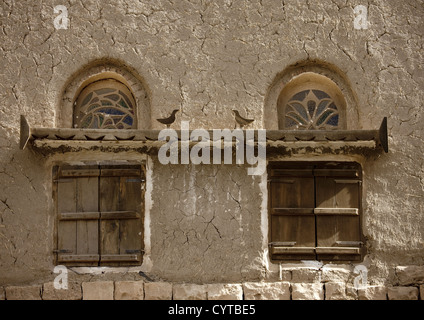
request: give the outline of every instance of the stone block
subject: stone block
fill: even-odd
[[[359,288],[358,291],[358,299],[361,300],[387,300],[387,288],[384,286],[375,285],[377,286],[368,286],[364,288]]]
[[[347,283],[352,273],[351,268],[347,267],[339,266],[327,266],[327,265],[322,268],[322,276],[321,281],[324,282],[342,282]]]
[[[145,300],[172,300],[172,285],[171,283],[163,282],[146,282],[144,285]]]
[[[325,288],[325,300],[356,300],[357,298],[356,290],[351,286],[347,286],[345,282],[328,282],[324,284]]]
[[[408,287],[401,286],[397,287],[389,287],[388,290],[388,300],[418,300],[419,291],[417,287]]]
[[[243,298],[243,288],[241,284],[211,284],[207,285],[207,299],[210,300],[242,300]]]
[[[3,287],[0,287],[0,300],[5,300],[5,291]]]
[[[420,300],[424,300],[424,285],[420,285]]]
[[[82,298],[82,292],[81,285],[77,283],[69,282],[68,284],[68,288],[66,289],[56,289],[53,282],[48,282],[50,283],[45,283],[43,286],[43,291],[42,296],[43,300],[81,300]]]
[[[358,291],[353,285],[349,284],[347,284],[346,287],[346,294],[348,298],[348,300],[358,300]]]
[[[244,297],[245,300],[290,300],[290,284],[287,282],[275,282],[271,283],[261,282],[247,282],[243,283],[243,287]]]
[[[94,282],[83,282],[82,284],[83,300],[113,300],[114,298],[114,285],[113,281],[98,281]]]
[[[328,282],[324,284],[325,288],[325,300],[345,300],[346,294],[346,287],[345,283],[341,282]]]
[[[323,300],[324,298],[324,291],[323,284],[319,283],[293,283],[292,286],[292,300]]]
[[[306,283],[321,282],[321,272],[319,269],[313,268],[309,268],[301,267],[292,270],[292,279],[291,281],[295,283]]]
[[[424,266],[399,266],[395,268],[395,272],[399,282],[399,285],[403,286],[407,285],[420,284],[424,284]]]
[[[41,285],[36,285],[38,286],[14,286],[6,287],[5,291],[7,300],[41,300]]]
[[[115,283],[115,294],[114,296],[115,300],[143,300],[144,298],[144,282],[142,281],[118,281],[116,282]]]
[[[173,299],[176,300],[206,300],[207,298],[207,290],[206,292],[207,287],[206,285],[190,284],[174,284],[173,287]]]

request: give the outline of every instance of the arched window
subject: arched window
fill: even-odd
[[[289,82],[282,90],[278,100],[278,106],[279,128],[287,130],[325,130],[346,129],[346,116],[345,118],[346,103],[341,91],[335,83],[325,76],[310,72],[306,72],[298,76]]]
[[[133,129],[137,127],[136,114],[136,103],[133,95],[130,89],[123,83],[115,79],[108,78],[95,81],[90,83],[81,90],[74,103],[74,112],[73,127],[78,128],[107,129]]]

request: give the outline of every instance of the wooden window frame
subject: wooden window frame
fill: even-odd
[[[142,264],[144,249],[144,203],[145,169],[143,164],[126,164],[72,165],[62,164],[53,167],[53,195],[55,203],[55,233],[54,242],[55,264],[70,266],[138,266]]]
[[[356,162],[336,162],[324,161],[320,162],[290,161],[285,162],[273,161],[268,164],[268,234],[270,259],[274,262],[297,262],[301,260],[315,260],[341,263],[362,261],[366,253],[365,240],[362,230],[362,169],[360,164]],[[297,195],[295,199],[291,199],[292,203],[279,199],[287,197],[285,194],[284,183],[290,183],[292,190],[299,190],[294,184],[301,184],[303,179],[303,195]],[[355,202],[355,206],[350,204],[345,207],[338,207],[338,200],[343,204],[343,198],[339,200],[335,197],[343,197],[343,192],[348,193],[345,198],[351,202]],[[333,192],[328,188],[318,188],[322,182],[335,184]],[[288,208],[278,208],[275,204],[280,202],[289,203]],[[336,205],[332,207],[325,202],[324,198],[330,201],[335,201]],[[347,237],[352,239],[337,240],[337,237]],[[313,205],[308,194],[313,196]],[[300,203],[307,203],[304,207],[298,205]],[[342,186],[337,190],[337,183]],[[327,197],[321,195],[327,192]],[[313,183],[313,194],[311,189]],[[271,184],[276,183],[276,187]],[[331,233],[336,230],[335,234]]]

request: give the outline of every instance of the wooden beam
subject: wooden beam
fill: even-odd
[[[387,121],[387,117],[384,117],[379,130],[379,139],[384,151],[387,153],[388,153],[388,136]]]
[[[20,148],[21,150],[25,149],[26,146],[30,138],[31,134],[31,130],[29,125],[24,115],[21,115],[20,118]]]
[[[30,140],[58,140],[63,141],[63,145],[65,146],[72,141],[85,142],[91,142],[104,141],[116,143],[116,146],[120,146],[121,141],[138,141],[150,144],[154,142],[158,142],[158,137],[161,130],[148,130],[130,129],[126,130],[112,129],[92,129],[70,128],[47,128],[39,127],[31,128],[26,120],[25,116],[21,115],[20,122],[20,148],[24,150]],[[376,145],[375,149],[382,148],[387,154],[388,148],[387,116],[382,121],[379,130],[266,130],[266,139],[268,143],[280,142],[295,143],[317,143],[315,142],[330,143],[334,142],[341,143],[345,142],[347,143],[373,141]],[[222,139],[220,136],[214,138],[214,130],[207,130],[211,141]],[[258,131],[254,129],[254,134],[255,144],[257,144],[258,138]],[[181,141],[181,130],[175,130],[179,140]],[[243,137],[246,137],[246,130],[243,130]],[[231,135],[235,141],[233,134],[234,131],[230,130]]]

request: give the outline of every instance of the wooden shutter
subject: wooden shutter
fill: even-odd
[[[71,167],[64,167],[58,169],[56,177],[57,207],[58,216],[57,258],[58,263],[67,265],[82,266],[94,266],[98,265],[99,259],[99,250],[98,241],[99,237],[98,228],[98,220],[100,216],[98,210],[98,182],[99,170],[97,166]]]
[[[100,174],[100,210],[101,214],[100,221],[100,246],[101,254],[100,261],[101,265],[140,265],[142,256],[143,230],[142,212],[143,208],[142,198],[142,188],[144,185],[144,177],[140,166],[102,166]]]
[[[329,169],[327,168],[314,170],[316,187],[316,208],[314,211],[316,215],[317,243],[316,251],[318,260],[359,260],[361,251],[360,212],[361,176],[359,168],[355,166],[348,166],[345,165],[341,168]]]
[[[314,181],[312,172],[312,168],[299,169],[291,168],[283,169],[270,169],[269,189],[270,195],[269,199],[270,215],[270,236],[271,240],[270,247],[271,255],[272,259],[285,260],[315,259],[315,228],[314,205]]]

